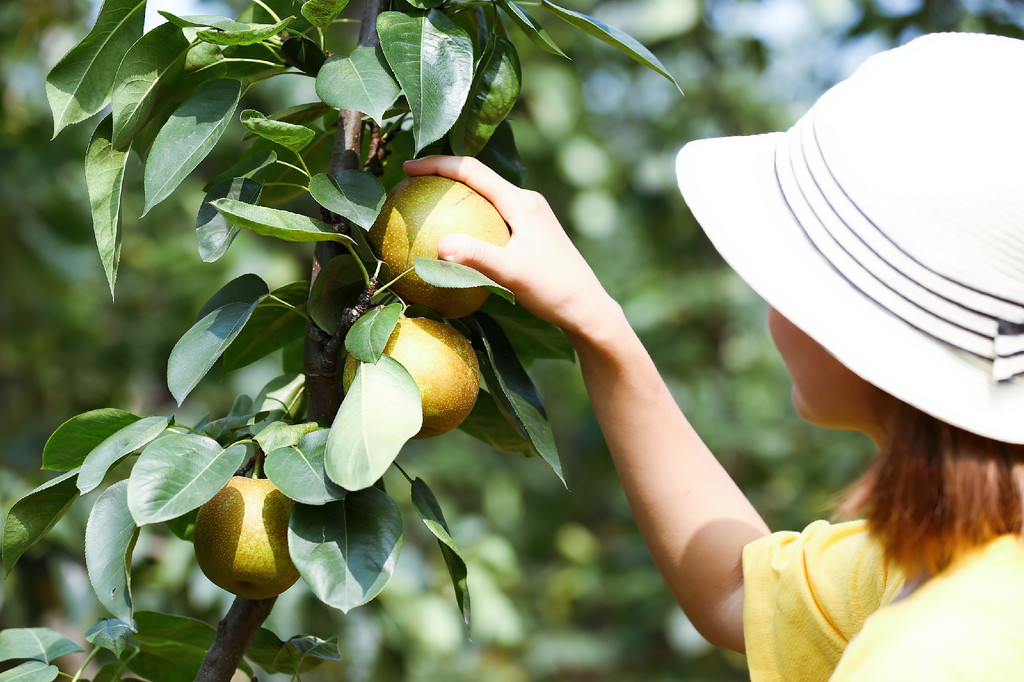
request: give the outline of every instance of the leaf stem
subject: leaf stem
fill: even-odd
[[[286,161],[279,159],[275,161],[275,163],[283,165],[292,169],[296,171],[304,174],[308,177],[311,177],[307,168],[297,166]],[[305,166],[304,162],[302,166]],[[305,189],[309,188],[303,187]]]
[[[100,647],[96,646],[90,652],[83,662],[81,666],[70,681],[72,682],[77,682],[88,665],[100,651]]]
[[[410,484],[414,482],[414,480],[404,469],[396,460],[393,464],[407,480]]]
[[[312,319],[304,310],[272,294],[268,294],[263,300],[268,300],[280,306],[290,310],[302,316],[308,322],[313,323]]]
[[[370,283],[370,277],[366,268],[361,259],[356,252],[353,245],[347,242],[346,241],[345,246],[357,264],[363,276],[364,285],[368,286]],[[380,266],[380,262],[378,262],[378,266],[375,275],[379,274]]]
[[[376,290],[375,294],[378,294],[388,289],[393,283],[397,281],[404,276],[414,271],[415,267],[411,267],[398,275],[382,286]]]
[[[279,23],[281,20],[279,16],[274,12],[274,10],[261,0],[253,0],[255,5],[256,4],[263,8],[272,18],[274,23]]]

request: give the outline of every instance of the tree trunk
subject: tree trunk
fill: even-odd
[[[195,679],[199,682],[227,682],[233,676],[253,637],[270,613],[276,598],[256,601],[236,597],[228,612],[218,625],[215,641],[207,652]],[[340,357],[341,345],[337,334],[329,334],[310,324],[306,333],[304,359],[307,399],[307,419],[327,423],[332,422],[341,402],[340,377]],[[343,109],[339,115],[337,131],[330,166],[331,174],[359,167],[363,135],[363,113]],[[377,16],[387,7],[387,0],[364,0],[359,46],[379,46],[379,39],[376,29]],[[315,245],[311,277],[311,286],[329,261],[345,249],[335,242],[319,242]]]

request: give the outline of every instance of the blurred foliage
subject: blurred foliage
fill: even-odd
[[[821,92],[874,52],[933,30],[977,30],[1024,35],[1024,8],[1011,0],[578,0],[564,3],[623,29],[649,46],[683,85],[685,98],[660,76],[643,70],[603,45],[544,22],[572,63],[522,44],[524,91],[513,124],[531,187],[543,191],[588,260],[624,307],[688,415],[773,528],[798,528],[827,513],[834,495],[853,480],[871,452],[862,436],[816,429],[798,421],[788,398],[788,381],[764,329],[765,306],[717,258],[677,194],[672,168],[676,149],[692,138],[785,129]],[[408,528],[398,572],[379,600],[344,616],[324,609],[300,584],[283,595],[266,626],[286,636],[299,631],[340,638],[344,662],[304,676],[310,680],[662,681],[747,680],[743,658],[707,646],[679,612],[642,545],[574,366],[553,361],[532,367],[556,432],[570,492],[542,466],[491,450],[467,437],[419,442],[402,454],[403,468],[430,481],[469,565],[475,628],[467,639],[443,564],[426,529]],[[48,434],[71,415],[108,404],[153,415],[175,411],[163,377],[169,350],[211,291],[240,273],[269,267],[271,288],[302,277],[307,254],[299,247],[275,254],[244,234],[221,262],[203,265],[195,251],[194,222],[202,191],[199,180],[141,220],[141,166],[130,166],[125,194],[125,235],[116,301],[111,301],[93,242],[81,158],[93,123],[75,126],[54,140],[42,84],[47,70],[86,32],[95,9],[87,0],[17,1],[0,4],[0,199],[5,211],[0,252],[0,509],[43,480],[37,460]],[[100,614],[81,563],[85,518],[74,510],[1,582],[0,628],[41,624],[78,634]],[[196,571],[190,546],[171,537],[144,533],[134,554],[133,589],[138,608],[163,609],[216,622],[230,600]],[[256,391],[264,378],[258,366],[216,382],[208,378],[185,408],[226,412],[236,391]],[[396,492],[406,483],[389,475],[385,482]],[[216,151],[205,178],[219,171]],[[281,96],[304,102],[301,89]]]

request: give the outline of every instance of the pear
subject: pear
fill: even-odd
[[[413,438],[420,439],[435,437],[457,427],[471,413],[479,392],[478,361],[470,342],[452,326],[443,322],[427,318],[410,318],[402,317],[398,322],[384,349],[385,354],[402,364],[415,381],[421,396],[423,412],[423,427]],[[357,366],[356,358],[350,355],[346,360],[343,375],[343,387],[347,391],[353,380]]]
[[[294,502],[283,494],[269,480],[235,476],[211,499],[200,507],[195,524],[193,542],[197,561],[204,574],[215,584],[229,592],[253,600],[265,599],[282,593],[297,581],[299,574],[290,557],[288,549],[288,521]]]
[[[499,213],[489,201],[465,184],[439,176],[413,176],[400,181],[389,194],[381,212],[369,231],[368,240],[379,258],[389,266],[393,278],[414,267],[415,257],[437,258],[437,243],[443,235],[451,233],[467,234],[496,245],[505,246],[510,238],[508,227]],[[413,272],[408,272],[390,287],[408,303],[420,303],[449,318],[457,318],[473,313],[483,304],[489,293],[486,289],[475,287],[462,289],[440,288],[425,282]]]

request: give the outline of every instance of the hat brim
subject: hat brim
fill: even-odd
[[[725,261],[753,290],[857,375],[893,396],[941,420],[989,438],[1014,443],[1024,443],[1024,380],[994,382],[991,362],[944,344],[892,315],[855,289],[826,261],[807,238],[785,201],[775,179],[775,150],[783,132],[762,135],[705,139],[688,143],[677,155],[676,171],[679,188],[689,208]]]

